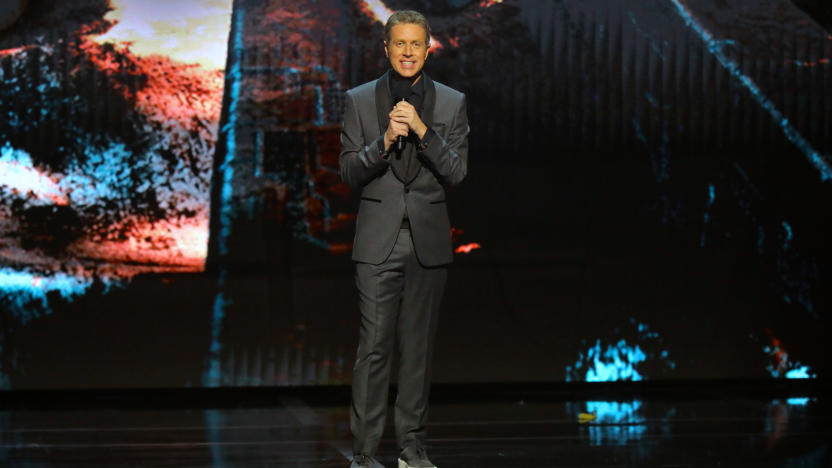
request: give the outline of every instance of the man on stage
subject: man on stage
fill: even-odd
[[[398,391],[394,415],[396,436],[400,451],[398,468],[435,467],[424,453],[432,353],[439,308],[447,276],[446,265],[452,262],[453,256],[445,189],[463,180],[467,172],[468,124],[464,94],[430,79],[422,70],[430,47],[430,28],[425,17],[416,11],[398,11],[389,18],[385,26],[384,50],[393,68],[378,79],[347,91],[339,161],[342,180],[361,191],[352,258],[355,262],[361,324],[352,391],[351,430],[354,438],[352,467],[383,467],[374,457],[384,430],[392,359],[396,348],[399,353]]]

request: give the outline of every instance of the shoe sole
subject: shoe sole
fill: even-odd
[[[418,468],[416,467],[412,467],[405,462],[405,461],[399,458],[398,461],[398,468]],[[437,468],[436,466],[432,466],[430,467],[424,467],[427,468]]]

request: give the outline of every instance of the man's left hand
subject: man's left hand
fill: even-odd
[[[421,139],[423,138],[427,130],[426,126],[422,121],[413,105],[406,101],[401,101],[395,105],[390,114],[390,119],[398,122],[407,124],[410,129]]]

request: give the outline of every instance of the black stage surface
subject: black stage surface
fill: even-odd
[[[827,387],[814,382],[736,382],[567,385],[556,384],[435,386],[428,442],[432,459],[442,468],[465,467],[831,467],[832,416]],[[0,404],[0,465],[14,467],[90,466],[285,467],[347,467],[350,450],[348,427],[348,387],[311,388],[138,391],[16,392],[6,394]],[[387,466],[394,466],[396,451],[391,425],[386,431],[379,458]],[[579,414],[594,411],[595,421],[581,422]]]

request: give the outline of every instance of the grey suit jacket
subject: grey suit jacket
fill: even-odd
[[[388,86],[388,73],[377,79],[347,91],[341,140],[342,148],[339,159],[340,175],[345,182],[361,191],[361,199],[357,218],[352,260],[378,265],[387,258],[393,247],[406,209],[410,223],[410,229],[417,257],[424,266],[435,266],[450,263],[453,259],[449,218],[447,213],[445,189],[462,181],[467,172],[468,135],[469,131],[464,94],[431,79],[423,72],[425,91],[421,119],[434,132],[416,153],[421,167],[416,177],[407,184],[394,173],[388,160],[382,157],[383,139],[389,120],[388,114],[393,106]]]

